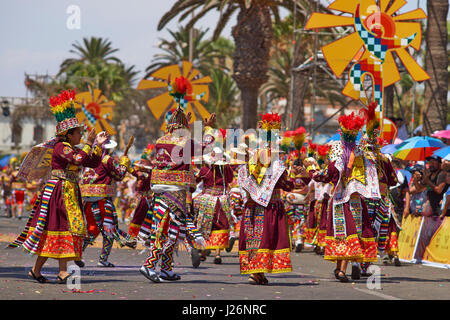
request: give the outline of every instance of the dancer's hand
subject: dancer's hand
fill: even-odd
[[[214,113],[212,113],[209,118],[209,119],[204,118],[204,125],[207,126],[212,127],[214,124],[216,120],[216,114]]]
[[[97,135],[96,138],[97,145],[101,146],[99,147],[103,146],[103,145],[108,139],[109,138],[108,134],[104,131],[103,131]]]
[[[89,131],[87,139],[87,144],[91,145],[91,147],[94,143],[96,138],[96,134],[95,129],[91,129],[93,130]]]

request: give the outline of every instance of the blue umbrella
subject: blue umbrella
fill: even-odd
[[[381,153],[386,154],[392,154],[396,151],[399,145],[400,144],[390,144],[385,146],[380,149]]]
[[[8,155],[4,157],[0,160],[0,167],[4,167],[4,166],[8,165],[11,158],[15,156],[13,155]]]
[[[427,158],[432,155],[435,150],[445,147],[446,145],[442,143],[439,139],[432,138],[427,136],[421,136],[419,137],[415,137],[408,139],[403,142],[398,146],[397,151],[394,152],[393,156],[404,160],[424,161]]]
[[[341,136],[340,133],[336,133],[327,140],[326,143],[328,143],[332,141],[337,141],[341,140]],[[361,137],[361,132],[359,132],[357,136],[356,141],[358,143]]]
[[[449,160],[450,162],[450,146],[446,146],[434,152],[433,155],[443,158],[445,160]]]

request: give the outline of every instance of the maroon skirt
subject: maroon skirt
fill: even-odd
[[[345,235],[339,235],[335,236],[335,224],[333,212],[333,201],[330,201],[328,215],[326,243],[324,259],[332,261],[343,260],[362,262],[377,262],[377,248],[373,230],[370,221],[366,204],[359,196],[355,194],[351,198],[359,209],[355,212],[355,206],[351,206],[350,201],[343,204],[343,223],[345,227]]]
[[[81,259],[82,249],[82,245],[84,236],[80,235],[75,235],[71,230],[69,218],[66,209],[66,201],[63,190],[63,180],[58,180],[48,201],[47,215],[43,231],[38,240],[36,255],[44,257],[73,259],[77,260]],[[36,228],[42,207],[44,193],[41,192],[39,204],[32,219],[27,238],[31,236]],[[75,199],[72,198],[71,204],[77,206],[82,213],[82,201],[80,191],[78,185],[74,183]],[[83,221],[78,221],[82,224],[86,225],[83,215]]]
[[[141,197],[141,198],[137,206],[134,211],[133,217],[130,223],[128,233],[131,237],[136,237],[139,233],[142,224],[144,220],[149,209],[148,201],[146,197]]]
[[[218,200],[216,204],[214,215],[212,222],[212,227],[211,232],[209,238],[206,242],[205,249],[224,249],[228,248],[229,244],[229,239],[230,227],[228,219],[223,209],[219,200]]]
[[[292,268],[290,254],[291,249],[290,244],[288,224],[283,202],[280,200],[271,201],[267,207],[263,207],[250,200],[246,203],[240,229],[239,240],[239,248],[240,270],[241,274],[260,273],[276,273],[291,272]]]

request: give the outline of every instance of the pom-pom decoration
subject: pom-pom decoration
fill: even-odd
[[[70,91],[62,91],[59,95],[55,96],[49,98],[49,101],[51,108],[52,113],[54,114],[57,121],[60,122],[66,119],[75,117],[75,110],[73,106],[73,102],[76,94],[74,89]]]
[[[293,131],[286,131],[283,135],[283,136],[280,143],[280,148],[285,152],[289,152],[290,149],[292,145],[293,139]]]
[[[364,125],[366,120],[362,117],[356,116],[355,115],[353,111],[350,115],[341,115],[338,119],[340,125],[341,131],[340,129],[341,136],[344,141],[351,142],[355,142],[357,137],[358,133]]]
[[[76,112],[74,106],[74,101],[76,93],[74,89],[70,91],[62,91],[59,95],[55,96],[49,98],[49,102],[51,110],[55,117],[58,123],[56,127],[56,135],[60,135],[64,134],[67,130],[75,128],[80,127],[79,121],[76,116]]]
[[[276,113],[265,113],[267,114],[262,115],[262,119],[259,123],[261,129],[268,131],[273,130],[280,130],[281,128],[281,117]]]
[[[369,137],[369,138],[375,138],[378,134],[379,136],[380,122],[377,115],[376,109],[378,105],[376,102],[373,102],[368,105],[367,109],[361,109],[360,112],[365,119],[366,128],[366,132]]]
[[[306,135],[306,131],[304,127],[298,127],[293,133],[293,143],[296,149],[299,150],[302,148],[305,140]]]

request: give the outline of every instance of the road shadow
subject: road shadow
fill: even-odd
[[[115,268],[102,269],[98,268],[81,268],[81,276],[86,277],[105,276],[112,277],[110,276],[119,277],[137,275],[139,274],[139,267],[129,267],[129,270],[118,270]],[[0,267],[0,278],[10,278],[27,279],[29,278],[28,274],[32,267]],[[55,279],[59,271],[59,267],[47,267],[43,266],[42,273],[44,276],[49,275],[55,275]],[[119,281],[117,280],[111,280],[114,281]]]

